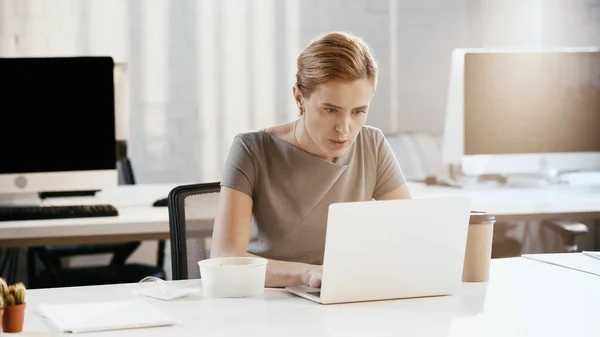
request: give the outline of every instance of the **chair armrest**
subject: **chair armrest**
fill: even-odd
[[[582,235],[588,233],[588,226],[578,221],[568,220],[544,220],[544,224],[548,226],[552,229],[560,233],[568,233],[574,235]]]
[[[555,220],[546,220],[542,222],[542,225],[547,227],[555,232],[561,236],[566,247],[566,251],[577,251],[577,246],[575,242],[578,236],[587,234],[589,230],[588,226],[578,221],[559,219]]]

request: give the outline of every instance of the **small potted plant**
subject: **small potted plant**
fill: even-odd
[[[2,328],[2,322],[4,311],[4,300],[5,296],[8,291],[8,286],[6,282],[3,278],[0,277],[0,331]]]
[[[23,283],[20,282],[9,286],[4,298],[4,314],[2,320],[2,330],[7,333],[22,332],[25,313],[25,297],[26,289]]]
[[[2,323],[4,311],[4,302],[3,297],[0,297],[0,331],[2,328]]]

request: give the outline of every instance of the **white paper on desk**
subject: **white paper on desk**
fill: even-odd
[[[595,259],[600,260],[600,252],[594,251],[583,251],[582,253],[587,256]]]
[[[524,258],[554,265],[583,272],[600,276],[600,265],[599,261],[582,253],[552,253],[548,254],[523,254],[522,257]]]
[[[120,301],[88,303],[66,304],[40,304],[38,308],[38,312],[54,324],[60,331],[65,332],[77,333],[151,327],[172,325],[180,323],[167,314],[148,302],[143,300],[131,300],[129,301]]]

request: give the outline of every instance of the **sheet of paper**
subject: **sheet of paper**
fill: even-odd
[[[600,261],[582,253],[554,253],[552,254],[525,254],[521,256],[528,259],[550,264],[596,275],[600,276]]]
[[[592,251],[583,251],[582,253],[587,256],[593,258],[600,260],[600,252]]]
[[[131,300],[129,301],[95,302],[91,303],[57,304],[39,304],[38,311],[55,325],[60,331],[76,333],[124,329],[171,325],[180,323],[147,301],[143,300]]]

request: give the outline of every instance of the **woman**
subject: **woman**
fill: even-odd
[[[266,287],[279,287],[305,285],[320,288],[328,206],[335,202],[343,202],[410,198],[401,169],[381,131],[365,125],[369,106],[377,85],[377,65],[366,44],[356,36],[336,32],[322,36],[311,42],[299,56],[297,62],[297,81],[293,88],[293,94],[301,116],[294,122],[236,136],[225,164],[221,185],[219,207],[214,226],[211,256],[259,256],[269,259],[266,280]]]

